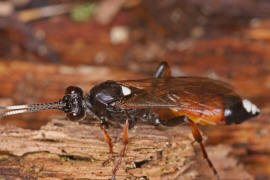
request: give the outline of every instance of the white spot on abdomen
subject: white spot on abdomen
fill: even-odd
[[[130,95],[131,93],[131,89],[127,88],[129,87],[121,86],[123,95],[126,96]]]
[[[255,114],[259,112],[260,112],[259,108],[254,104],[249,101],[250,100],[244,99],[242,101],[243,106],[248,113]]]

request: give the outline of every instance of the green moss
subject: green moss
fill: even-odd
[[[80,5],[79,5],[74,8],[71,12],[70,15],[72,19],[72,20],[80,22],[87,21],[95,14],[97,7],[98,6],[94,3],[85,3]]]

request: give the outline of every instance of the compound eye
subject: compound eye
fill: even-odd
[[[66,88],[65,94],[67,95],[71,95],[76,94],[78,96],[82,97],[83,96],[83,92],[81,88],[74,86],[70,86]]]
[[[85,114],[85,112],[83,108],[76,108],[76,109],[71,111],[66,114],[68,119],[72,121],[77,121],[83,118]]]

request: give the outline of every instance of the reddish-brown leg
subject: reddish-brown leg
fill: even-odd
[[[158,69],[157,68],[155,75],[154,73],[154,78],[158,79],[159,78],[164,77],[168,78],[171,77],[171,73],[170,68],[167,62],[164,61],[160,63]]]
[[[213,164],[209,158],[204,146],[202,142],[202,137],[197,126],[193,121],[189,119],[190,125],[194,139],[199,143],[204,157],[208,163],[209,167],[213,170],[213,172],[216,176],[218,180],[220,180],[218,173]]]
[[[117,171],[118,170],[122,160],[125,154],[126,149],[128,142],[128,132],[129,124],[128,119],[127,117],[123,131],[123,142],[124,146],[122,150],[121,149],[120,157],[116,165],[113,170],[112,175],[112,180],[115,180],[115,176]]]
[[[105,125],[101,125],[102,131],[103,129],[104,137],[109,147],[109,151],[110,153],[108,158],[104,163],[103,161],[103,166],[104,166],[109,163],[112,159],[113,155],[113,149],[112,140],[107,131]]]

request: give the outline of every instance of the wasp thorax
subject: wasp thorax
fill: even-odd
[[[85,100],[86,106],[93,112],[97,115],[99,115],[103,114],[108,110],[113,109],[115,105],[115,102],[119,101],[124,97],[131,94],[131,90],[127,87],[120,84],[114,81],[106,81],[102,83],[97,85],[91,89],[89,93],[86,95]]]

